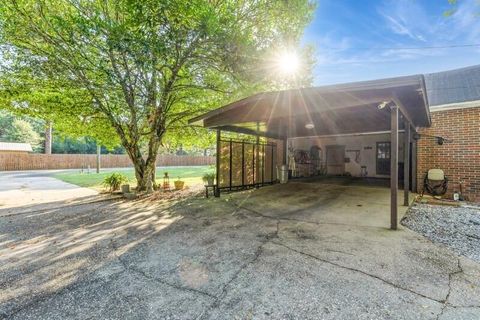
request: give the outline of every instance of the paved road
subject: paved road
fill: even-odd
[[[57,171],[16,171],[14,172],[0,172],[0,215],[10,214],[14,211],[24,210],[36,205],[50,203],[63,202],[96,195],[99,193],[90,189],[81,187],[61,181],[52,177],[52,174]]]

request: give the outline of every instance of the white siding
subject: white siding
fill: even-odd
[[[355,162],[355,152],[346,152],[346,157],[350,158],[350,162],[345,164],[345,171],[350,173],[353,176],[360,176],[361,172],[361,166],[366,166],[367,174],[368,177],[388,177],[388,176],[376,174],[376,142],[390,142],[390,134],[388,134],[360,135],[354,136],[350,135],[340,136],[318,137],[297,138],[289,139],[288,145],[293,147],[295,149],[300,149],[309,151],[313,145],[319,146],[322,150],[323,160],[326,160],[326,145],[345,145],[346,150],[360,150],[360,155],[358,163]],[[399,133],[399,162],[403,164],[403,134]]]

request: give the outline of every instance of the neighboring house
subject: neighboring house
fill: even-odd
[[[404,173],[411,178],[405,181],[411,190],[421,192],[426,171],[433,168],[443,169],[449,180],[448,196],[462,188],[463,194],[470,200],[480,201],[480,65],[467,68],[424,75],[419,75],[318,87],[262,93],[240,100],[192,119],[190,123],[217,130],[217,167],[220,189],[234,189],[272,183],[278,179],[274,166],[287,165],[294,176],[308,176],[325,173],[389,179],[393,168],[398,168],[391,180],[392,200],[396,194],[396,182],[403,179]],[[222,131],[235,132],[266,137],[269,143],[255,143],[231,140],[221,136]],[[405,142],[405,129],[410,133]]]
[[[0,154],[25,154],[33,152],[31,145],[28,143],[24,143],[4,142],[0,142]]]

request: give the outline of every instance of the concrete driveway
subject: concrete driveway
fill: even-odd
[[[84,188],[55,179],[51,175],[56,171],[13,171],[11,172],[0,172],[0,215],[10,214],[31,209],[34,205],[58,202],[59,201],[65,201],[88,197],[97,195],[99,193],[91,189]]]
[[[367,192],[364,187],[295,182],[231,195],[218,199],[190,198],[178,201],[146,200],[130,202],[116,201],[80,205],[40,211],[0,218],[0,317],[11,319],[480,319],[480,266],[406,229],[390,232],[382,223],[367,224],[367,215],[388,216],[389,211],[382,209],[389,194],[387,189],[373,188]]]
[[[383,186],[383,181],[371,180],[365,183],[361,180],[339,177],[332,177],[318,180],[293,181],[286,185],[277,185],[270,188],[260,188],[247,199],[243,200],[243,195],[238,193],[242,207],[269,217],[295,220],[326,224],[334,224],[370,227],[390,228],[390,189]],[[398,223],[409,208],[405,206],[398,206]],[[397,204],[403,204],[403,190],[399,190]],[[409,200],[413,201],[414,197],[412,194]],[[237,194],[232,194],[233,198],[237,198]]]

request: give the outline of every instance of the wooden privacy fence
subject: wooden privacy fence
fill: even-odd
[[[0,170],[4,171],[21,170],[61,169],[77,169],[89,167],[93,169],[96,167],[96,154],[53,154],[49,155],[41,154],[20,154],[11,153],[9,154],[0,154]],[[160,155],[157,159],[157,166],[193,166],[210,165],[215,164],[215,157],[211,156],[187,156],[165,155]],[[116,155],[109,154],[105,155],[101,155],[101,168],[109,168],[132,167],[132,164],[127,155]]]

